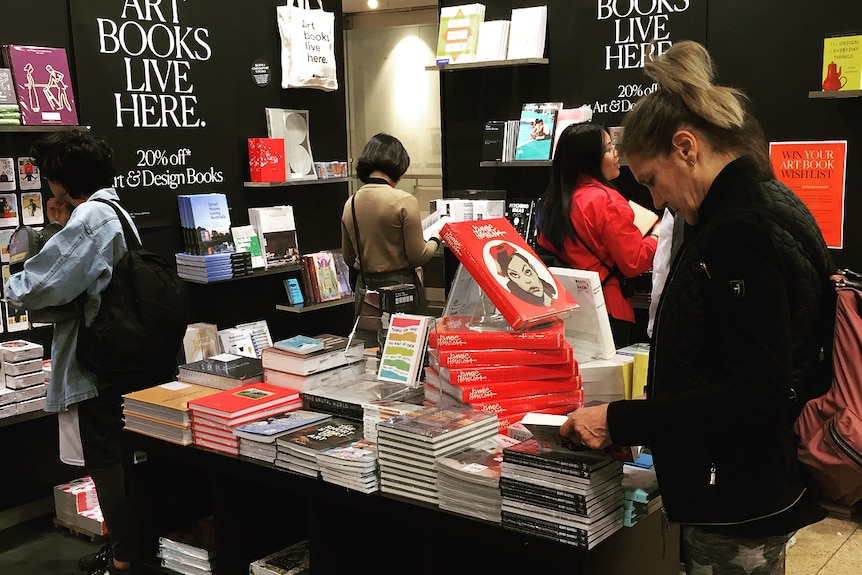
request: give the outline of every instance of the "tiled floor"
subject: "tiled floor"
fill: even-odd
[[[0,531],[0,575],[77,575],[76,562],[79,556],[96,551],[101,546],[86,539],[54,527],[49,517],[30,522],[25,525]],[[788,552],[786,575],[859,575],[862,571],[862,527],[859,519],[851,520],[831,516],[821,522],[806,528],[797,533],[796,542]]]

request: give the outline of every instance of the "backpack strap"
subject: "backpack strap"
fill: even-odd
[[[139,249],[143,246],[132,228],[127,217],[118,205],[114,202],[109,200],[97,198],[92,198],[93,200],[110,206],[116,213],[122,225],[124,236],[128,249]]]

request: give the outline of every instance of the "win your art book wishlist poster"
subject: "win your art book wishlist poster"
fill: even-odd
[[[441,230],[441,237],[481,288],[510,326],[517,330],[547,322],[552,318],[565,314],[577,308],[578,304],[554,276],[507,219],[503,217],[484,220],[446,223]]]

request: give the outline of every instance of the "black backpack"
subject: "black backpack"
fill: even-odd
[[[143,249],[124,214],[112,201],[96,199],[112,207],[121,221],[128,251],[114,267],[111,281],[101,296],[101,307],[91,326],[86,327],[82,318],[78,330],[77,356],[78,362],[97,375],[101,382],[120,386],[124,389],[132,390],[164,383],[174,379],[178,355],[187,326],[190,321],[190,300],[187,286],[167,260],[158,254]]]

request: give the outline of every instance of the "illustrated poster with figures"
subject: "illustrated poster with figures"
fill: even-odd
[[[13,158],[0,157],[0,191],[14,191],[16,188],[15,166]]]
[[[19,224],[17,197],[16,193],[0,193],[0,228],[16,228]]]
[[[42,188],[41,177],[39,168],[35,166],[31,157],[18,157],[17,161],[18,177],[21,190],[38,190]]]
[[[21,194],[22,221],[23,225],[40,226],[44,223],[44,212],[41,193],[37,192],[25,192]]]

